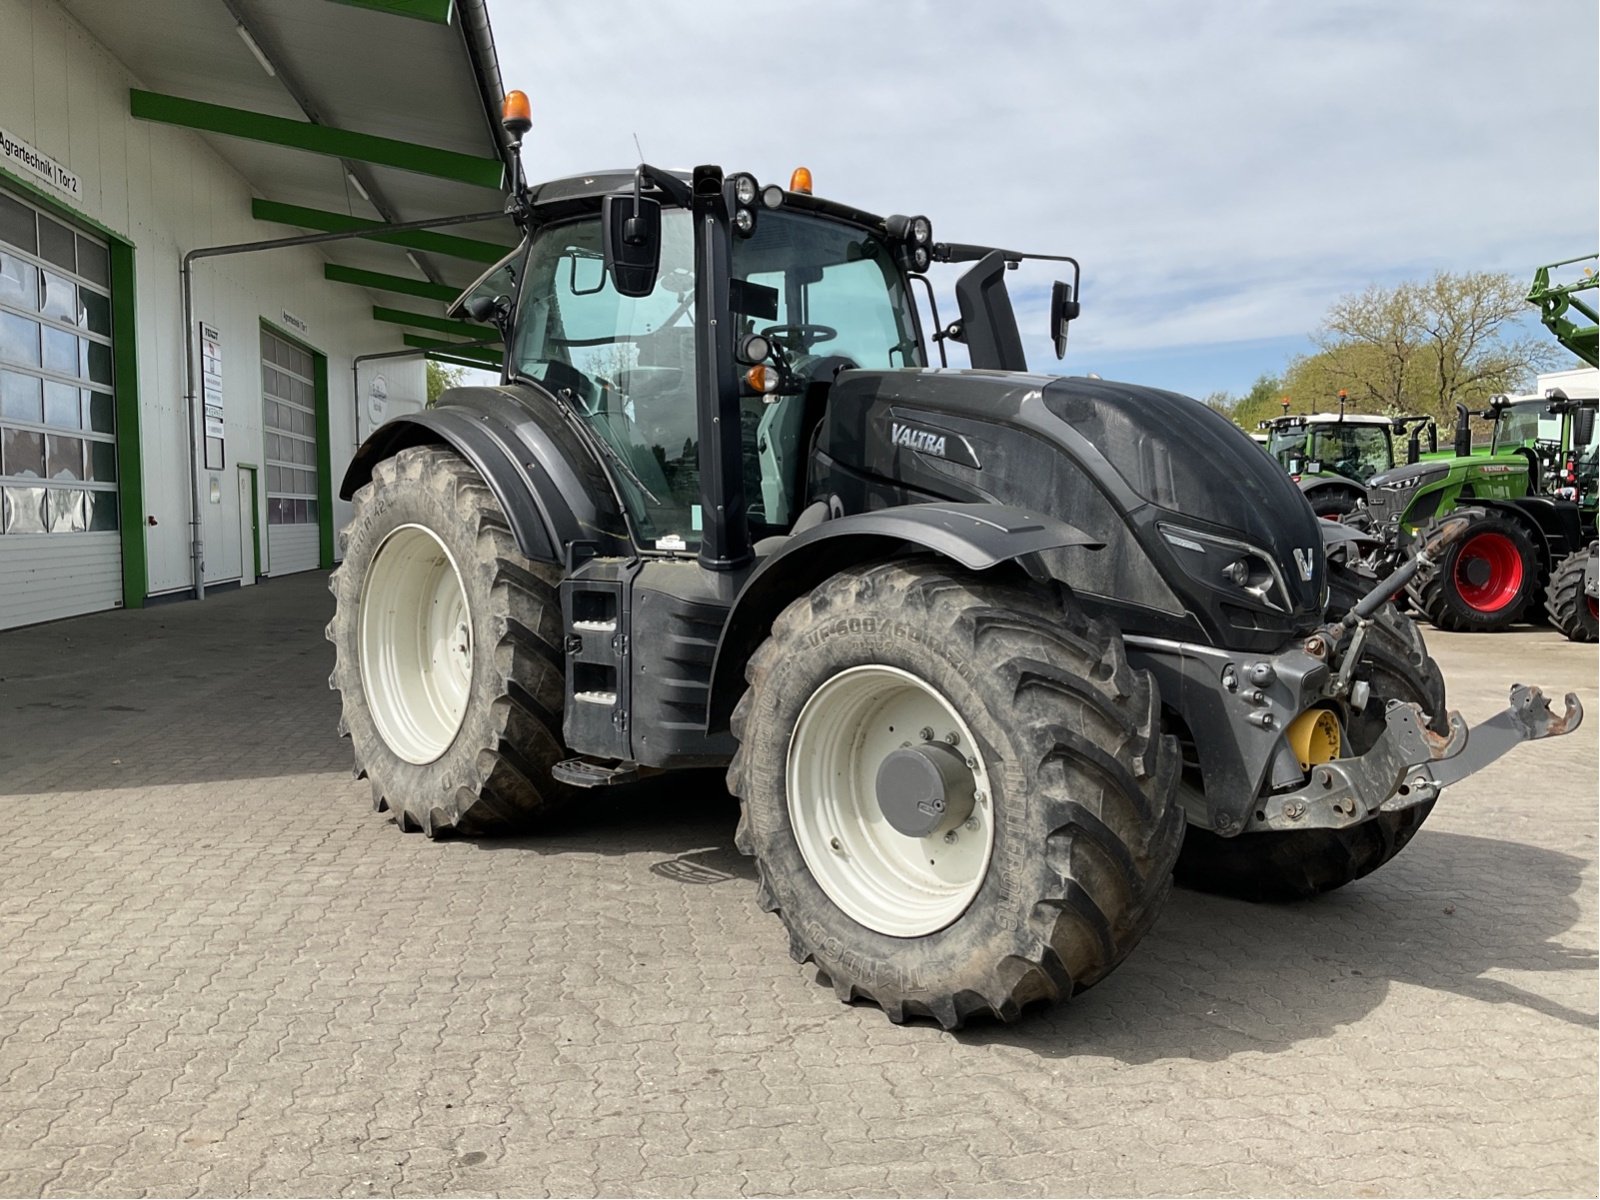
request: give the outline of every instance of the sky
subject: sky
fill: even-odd
[[[1008,277],[1032,368],[1147,383],[1195,395],[1245,391],[1259,374],[1280,371],[1340,294],[1448,270],[1502,270],[1528,278],[1537,265],[1593,251],[1600,240],[1600,125],[1595,98],[1595,0],[919,0],[490,0],[503,79],[531,95],[535,125],[524,146],[528,177],[539,180],[635,163],[635,135],[648,162],[678,168],[707,162],[784,183],[796,164],[812,168],[817,192],[880,213],[926,213],[938,238],[1076,256],[1083,265],[1082,310],[1061,363],[1047,342],[1051,264],[1026,264]],[[949,288],[958,268],[935,268],[944,319],[955,313]]]

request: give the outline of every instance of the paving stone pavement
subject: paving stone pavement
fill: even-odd
[[[670,778],[631,795],[599,796],[540,837],[430,843],[371,812],[366,784],[350,780],[321,629],[332,605],[317,574],[208,599],[0,633],[0,1195],[801,1194],[1294,1194],[1317,1195],[1596,1194],[1596,653],[1540,628],[1492,637],[1428,635],[1469,721],[1496,711],[1513,679],[1580,691],[1592,715],[1578,736],[1529,748],[1450,791],[1416,841],[1380,874],[1312,904],[1260,907],[1182,891],[1128,963],[1094,991],[1007,1028],[893,1027],[872,1007],[845,1007],[788,957],[781,925],[757,909],[750,870],[731,845],[736,811],[715,775]]]

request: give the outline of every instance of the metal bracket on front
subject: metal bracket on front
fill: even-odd
[[[1356,758],[1335,760],[1312,767],[1308,785],[1294,792],[1265,797],[1247,827],[1256,830],[1338,829],[1359,823],[1385,811],[1396,811],[1436,799],[1441,789],[1483,768],[1522,742],[1570,733],[1580,725],[1583,713],[1576,695],[1568,693],[1565,714],[1557,718],[1539,688],[1513,685],[1510,707],[1469,731],[1458,713],[1450,713],[1448,735],[1436,735],[1423,724],[1420,710],[1415,704],[1392,702],[1386,713],[1386,730],[1370,751]]]
[[[1583,708],[1575,693],[1565,694],[1565,712],[1558,718],[1551,710],[1550,701],[1537,686],[1512,685],[1508,708],[1473,729],[1467,749],[1446,763],[1429,769],[1438,787],[1447,786],[1485,767],[1522,742],[1568,734],[1578,729],[1583,717]]]

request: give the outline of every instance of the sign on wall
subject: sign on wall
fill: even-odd
[[[219,329],[208,324],[200,323],[201,347],[202,388],[206,469],[221,469],[224,465],[224,443],[225,429],[222,382],[222,359]]]
[[[14,171],[40,180],[75,199],[81,199],[81,185],[79,177],[49,156],[39,151],[29,143],[0,128],[0,163]]]

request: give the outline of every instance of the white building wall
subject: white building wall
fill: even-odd
[[[297,231],[255,221],[250,217],[251,188],[198,134],[130,118],[128,88],[145,86],[52,0],[0,0],[0,124],[79,175],[82,198],[51,197],[132,242],[136,247],[138,350],[145,515],[157,523],[144,526],[151,595],[191,587],[187,526],[190,513],[179,266],[182,254],[193,248],[287,236]],[[282,327],[285,309],[306,321],[310,329],[297,338],[328,357],[331,453],[335,491],[357,440],[351,361],[356,354],[401,348],[401,329],[371,320],[372,294],[322,278],[323,258],[313,247],[199,261],[194,268],[195,316],[219,328],[222,336],[227,466],[201,475],[206,582],[216,583],[240,578],[241,543],[237,462],[263,464],[259,480],[262,521],[266,515],[259,340],[260,320]],[[380,372],[389,385],[390,409],[425,395],[424,367],[420,360],[390,359],[362,370],[364,380]],[[335,501],[336,533],[349,518],[349,505]]]

